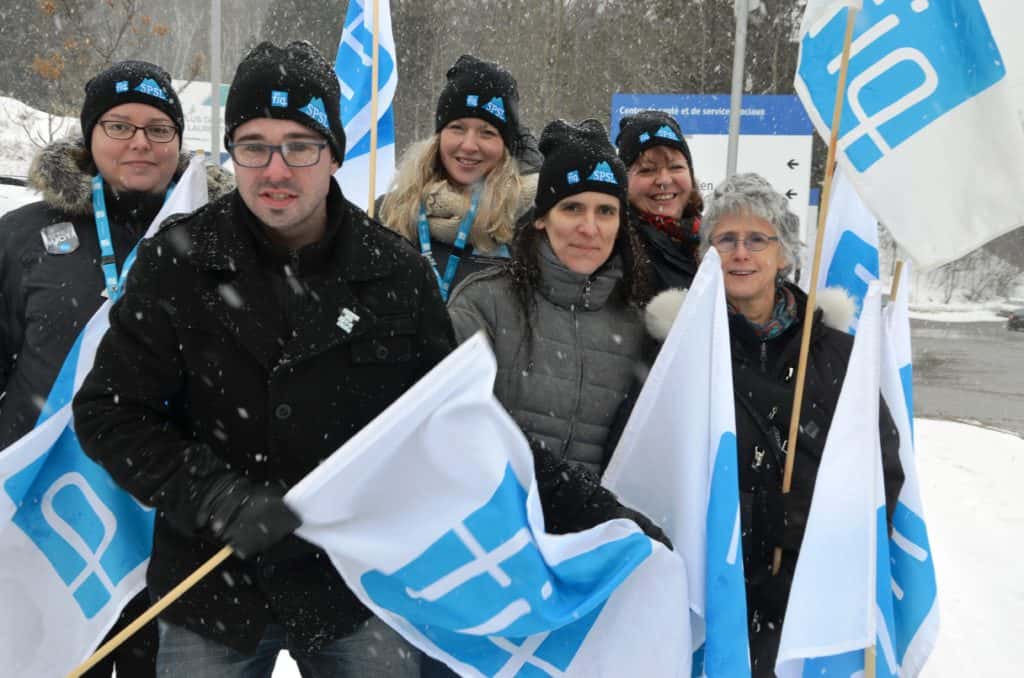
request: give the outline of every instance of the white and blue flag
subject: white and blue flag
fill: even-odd
[[[858,319],[862,310],[869,283],[879,279],[878,222],[859,197],[841,165],[837,165],[833,178],[832,190],[822,245],[821,272],[818,282],[818,292],[826,288],[841,288],[856,302],[856,309],[850,327],[841,329],[855,334]]]
[[[893,608],[895,620],[894,641],[896,655],[904,676],[918,676],[936,643],[939,625],[936,576],[920,491],[913,432],[912,370],[908,297],[911,277],[909,263],[904,266],[901,284],[896,297],[886,308],[882,354],[882,374],[881,389],[900,435],[900,459],[905,477],[893,518],[893,531],[889,543],[891,557]]]
[[[365,604],[412,643],[465,676],[660,676],[686,678],[691,674],[685,573],[679,556],[643,534],[632,521],[614,520],[583,532],[558,536],[546,534],[530,450],[525,437],[493,395],[496,364],[484,337],[472,337],[288,493],[285,500],[303,519],[297,534],[324,549],[349,586]]]
[[[818,132],[827,140],[833,116],[848,5],[862,6],[856,17],[837,151],[851,172],[849,178],[872,211],[907,252],[923,267],[937,266],[957,258],[1024,223],[1024,201],[1007,198],[1024,194],[1024,129],[1019,122],[1006,67],[978,0],[808,0],[802,26],[795,88]]]
[[[651,370],[602,481],[628,505],[644,513],[663,528],[685,561],[693,631],[694,675],[750,676],[746,604],[740,526],[739,490],[730,337],[720,259],[713,248],[707,252],[683,304]]]
[[[398,82],[397,57],[393,36],[389,0],[350,0],[336,57],[335,68],[341,91],[341,115],[346,137],[345,161],[336,176],[347,198],[364,210],[369,206],[371,119],[373,27],[372,1],[379,3],[378,61],[377,144],[375,191],[374,199],[387,191],[395,168],[395,131],[393,102]]]
[[[73,427],[70,401],[91,368],[100,339],[107,329],[111,300],[101,306],[76,341],[53,388],[39,423],[32,431],[0,453],[0,657],[5,675],[54,676],[67,674],[90,655],[118,617],[124,605],[142,589],[152,542],[153,512],[119,488],[107,473],[83,453]],[[201,158],[194,159],[147,232],[150,236],[164,219],[175,213],[191,212],[207,201],[206,175]],[[134,257],[134,250],[123,267],[122,282]]]
[[[894,647],[892,596],[889,572],[889,546],[879,430],[880,365],[882,336],[879,282],[872,282],[866,295],[850,361],[817,474],[811,506],[788,601],[776,664],[776,674],[781,678],[819,677],[850,678],[864,675],[866,648],[876,647],[875,676],[882,678],[900,675]]]

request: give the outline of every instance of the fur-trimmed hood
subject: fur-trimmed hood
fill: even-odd
[[[660,293],[653,298],[645,309],[645,324],[649,335],[661,344],[667,337],[675,318],[685,299],[688,290],[679,288],[671,288]],[[818,291],[816,298],[816,308],[822,311],[822,320],[825,325],[844,332],[848,331],[856,312],[856,301],[842,288],[826,288]]]
[[[40,193],[44,202],[56,209],[71,215],[91,215],[93,210],[91,181],[96,172],[92,159],[81,138],[53,142],[41,150],[33,159],[28,174],[28,184]],[[234,176],[219,167],[207,166],[207,184],[211,201],[235,188]],[[180,175],[187,166],[192,154],[180,153],[176,175]]]

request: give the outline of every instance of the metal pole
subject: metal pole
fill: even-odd
[[[211,106],[210,110],[211,118],[210,128],[211,132],[210,160],[211,164],[219,165],[221,161],[220,149],[221,145],[220,106],[221,72],[221,0],[211,0],[210,43],[210,50],[211,54],[210,65]]]
[[[735,34],[730,111],[728,146],[727,157],[727,177],[735,174],[736,170],[738,151],[738,142],[740,127],[745,55],[747,36],[747,26],[749,11],[749,0],[735,0],[736,29]]]

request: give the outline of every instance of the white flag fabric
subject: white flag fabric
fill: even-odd
[[[372,611],[417,646],[465,676],[691,676],[685,572],[680,557],[644,535],[630,520],[613,520],[581,533],[554,536],[545,533],[532,456],[524,436],[492,394],[496,363],[484,337],[472,337],[286,495],[286,501],[304,520],[297,534],[324,549],[351,589]]]
[[[628,505],[640,510],[663,528],[686,563],[694,633],[695,673],[711,676],[750,676],[745,590],[741,544],[735,418],[729,329],[720,259],[712,248],[705,256],[685,300],[649,374],[602,481]]]
[[[818,289],[839,288],[845,290],[857,305],[851,327],[843,329],[851,333],[855,331],[869,283],[879,278],[878,224],[874,216],[863,203],[850,182],[842,165],[837,165],[833,178],[832,191],[823,239]]]
[[[335,65],[341,89],[341,115],[346,137],[345,161],[335,175],[347,199],[365,210],[369,206],[370,151],[372,74],[373,20],[372,4],[367,0],[349,0]],[[393,36],[389,0],[375,0],[378,4],[379,28],[377,127],[378,132],[374,199],[387,191],[395,170],[395,134],[393,102],[398,83],[397,56]]]
[[[844,678],[863,675],[866,648],[877,644],[876,675],[880,678],[899,675],[892,642],[892,597],[890,588],[887,525],[878,422],[879,413],[881,338],[880,286],[874,281],[869,287],[844,382],[819,466],[806,528],[796,566],[783,626],[775,673],[782,678],[826,675]]]
[[[954,260],[996,237],[1024,224],[1024,133],[1013,100],[1007,69],[978,0],[881,1],[863,2],[856,19],[837,151],[851,172],[849,178],[872,211],[920,266],[928,268]],[[838,0],[810,0],[804,15],[795,88],[818,132],[827,139],[832,121],[848,4]]]
[[[153,511],[141,505],[116,485],[106,472],[85,455],[74,432],[70,402],[92,365],[98,344],[107,328],[111,301],[107,300],[93,316],[68,355],[35,429],[0,453],[0,658],[5,676],[64,676],[92,653],[118,617],[123,606],[142,589],[152,542]],[[207,201],[206,173],[201,159],[194,159],[146,233],[148,238],[170,214],[191,212]],[[123,281],[134,257],[134,249],[127,259],[121,277]]]
[[[890,540],[894,618],[895,623],[894,642],[903,676],[918,676],[937,641],[939,625],[939,612],[934,564],[920,492],[912,424],[913,400],[909,309],[908,304],[911,273],[909,262],[904,268],[897,297],[886,307],[881,389],[900,435],[900,459],[905,478],[893,517],[893,530]]]

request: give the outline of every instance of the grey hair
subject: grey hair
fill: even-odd
[[[732,175],[717,185],[709,201],[700,226],[700,253],[702,257],[710,246],[710,236],[719,222],[728,216],[739,215],[753,216],[764,220],[773,226],[786,261],[779,274],[784,277],[788,276],[796,264],[803,245],[800,239],[800,220],[789,208],[787,198],[775,190],[767,180],[755,173],[742,173]]]

